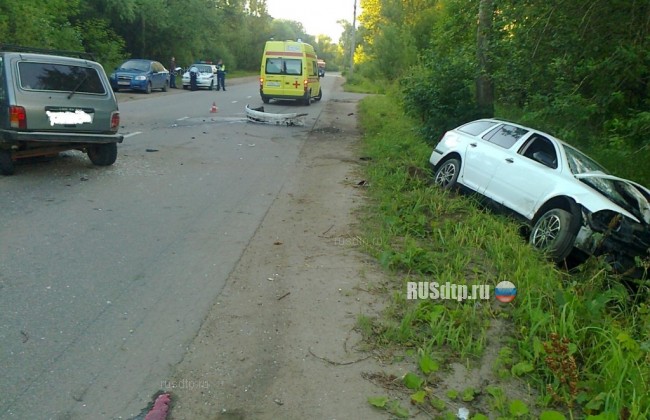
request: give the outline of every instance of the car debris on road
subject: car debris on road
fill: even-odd
[[[294,113],[282,114],[265,112],[263,106],[256,108],[252,108],[248,105],[246,105],[246,116],[248,121],[259,123],[264,123],[276,125],[297,126],[304,126],[304,117],[308,115],[307,113]]]

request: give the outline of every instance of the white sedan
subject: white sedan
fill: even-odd
[[[554,261],[562,261],[575,249],[589,255],[607,255],[610,263],[620,271],[634,266],[635,257],[650,257],[650,190],[636,183],[610,175],[603,167],[575,148],[548,134],[510,122],[494,119],[484,119],[471,122],[445,133],[431,154],[430,161],[434,168],[434,183],[446,190],[459,184],[505,207],[526,220],[531,227],[529,240],[532,245],[547,252]]]
[[[197,74],[197,88],[206,88],[212,91],[216,83],[216,66],[211,64],[205,64],[201,63],[191,65],[186,72],[182,75],[182,81],[183,89],[190,89],[190,69],[196,68]]]

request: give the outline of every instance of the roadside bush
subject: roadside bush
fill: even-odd
[[[471,120],[482,117],[480,110],[475,100],[474,89],[476,70],[473,64],[462,58],[448,56],[432,58],[422,64],[412,67],[409,73],[400,80],[405,111],[411,116],[421,121],[423,134],[430,144],[434,144],[445,131]]]

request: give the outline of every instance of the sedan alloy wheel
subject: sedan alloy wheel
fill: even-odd
[[[575,239],[575,235],[572,231],[572,214],[562,209],[556,208],[548,211],[539,218],[534,225],[530,235],[530,243],[536,248],[549,252],[550,256],[556,261],[561,261],[568,256],[574,244]]]
[[[434,178],[434,183],[440,187],[444,189],[450,189],[454,187],[458,178],[459,174],[460,166],[460,160],[453,158],[445,161],[439,166],[435,173]]]

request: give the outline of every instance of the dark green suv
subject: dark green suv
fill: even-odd
[[[117,102],[103,67],[98,63],[82,56],[75,57],[61,53],[55,54],[46,53],[42,50],[29,49],[29,52],[21,52],[19,47],[0,47],[0,174],[13,175],[15,160],[27,157],[53,155],[66,150],[79,150],[86,153],[93,164],[102,166],[113,165],[117,156],[117,143],[123,142],[123,136],[117,133],[120,119]]]

